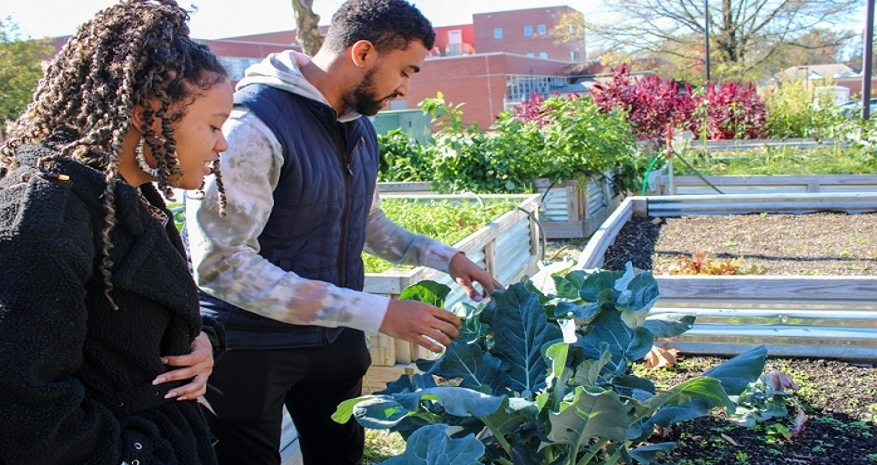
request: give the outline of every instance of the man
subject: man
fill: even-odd
[[[387,219],[379,208],[376,181],[379,154],[375,131],[366,117],[377,113],[390,99],[406,96],[410,79],[433,46],[435,35],[430,23],[416,8],[403,0],[350,0],[336,12],[324,44],[313,59],[292,51],[272,55],[251,69],[238,85],[235,110],[224,129],[230,148],[222,155],[224,175],[207,186],[206,202],[190,202],[187,208],[191,253],[197,281],[205,293],[201,306],[226,327],[229,351],[215,365],[207,398],[217,416],[211,421],[221,465],[277,464],[283,405],[287,407],[299,433],[305,465],[333,465],[361,463],[364,430],[355,422],[336,424],[329,418],[339,403],[360,394],[362,379],[370,362],[363,331],[379,331],[438,352],[458,335],[459,320],[450,312],[414,301],[395,301],[362,292],[364,275],[361,254],[364,249],[395,262],[428,266],[448,272],[476,301],[500,286],[493,278],[459,251],[399,227]],[[221,181],[227,194],[226,216],[221,216],[213,199]],[[480,283],[484,293],[477,293],[472,282]]]

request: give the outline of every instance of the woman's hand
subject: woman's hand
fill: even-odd
[[[162,357],[162,362],[166,365],[179,368],[161,374],[153,381],[153,385],[160,384],[171,381],[183,380],[191,378],[191,382],[182,386],[172,389],[166,394],[165,398],[176,398],[176,400],[193,400],[205,394],[208,377],[212,372],[214,364],[212,346],[206,334],[202,331],[191,344],[191,353],[180,356],[172,356]]]

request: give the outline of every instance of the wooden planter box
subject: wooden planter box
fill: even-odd
[[[726,151],[737,151],[752,150],[767,147],[785,148],[808,149],[829,148],[838,145],[847,145],[837,143],[832,139],[822,139],[818,140],[810,138],[791,138],[787,139],[750,139],[728,140],[712,140],[706,141],[694,140],[688,141],[686,148],[692,150],[697,150],[704,149],[711,153]]]
[[[602,177],[598,179],[591,179],[584,188],[575,180],[567,180],[559,184],[554,184],[546,180],[536,180],[537,191],[543,195],[541,214],[541,222],[546,238],[554,239],[590,237],[620,204],[620,196],[615,194],[609,181]]]
[[[877,277],[746,276],[656,276],[662,295],[651,313],[683,313],[698,316],[693,330],[666,342],[684,352],[724,355],[734,355],[761,344],[767,345],[770,355],[877,361]],[[586,269],[602,267],[605,251],[614,241],[621,228],[631,217],[768,213],[803,213],[828,210],[855,213],[877,211],[877,194],[777,194],[769,197],[746,195],[723,195],[648,197],[627,198],[594,235],[581,255],[579,266]]]
[[[522,201],[515,210],[509,211],[479,230],[454,245],[457,249],[463,250],[472,261],[484,268],[503,284],[515,283],[526,275],[531,275],[538,271],[538,263],[542,258],[542,247],[538,222],[539,207],[541,196],[537,194],[501,196],[505,198],[518,198]],[[406,367],[419,358],[433,358],[435,354],[414,344],[392,338],[380,333],[370,334],[370,347],[372,366],[366,376],[363,391],[367,393],[384,388],[387,382],[395,380],[404,373]],[[365,291],[374,294],[385,295],[392,298],[398,296],[404,288],[426,279],[432,280],[446,284],[453,289],[446,302],[447,309],[467,298],[462,290],[447,274],[423,267],[417,267],[406,271],[375,274],[367,273],[365,279]],[[439,198],[444,196],[430,194]]]
[[[588,237],[596,231],[602,223],[620,203],[620,196],[614,193],[610,182],[604,177],[591,179],[585,188],[580,187],[577,180],[566,180],[556,185],[545,179],[536,180],[535,186],[541,195],[540,221],[545,239],[578,238]],[[430,182],[402,182],[400,183],[379,183],[380,193],[415,195],[435,194],[430,188]]]

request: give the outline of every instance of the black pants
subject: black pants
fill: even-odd
[[[231,349],[225,352],[215,366],[209,382],[216,390],[208,390],[206,397],[217,416],[209,415],[211,429],[217,440],[216,449],[220,465],[280,465],[279,447],[282,421],[282,406],[286,405],[298,433],[305,465],[340,465],[361,463],[364,444],[364,430],[353,418],[347,424],[338,424],[330,418],[342,401],[361,395],[362,379],[371,362],[363,332],[346,328],[331,345],[325,347],[286,349]]]

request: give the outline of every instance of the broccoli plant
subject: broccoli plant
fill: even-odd
[[[762,374],[767,350],[762,346],[725,362],[700,376],[661,391],[649,380],[634,375],[630,365],[648,354],[656,337],[672,337],[690,329],[695,320],[691,315],[647,315],[659,296],[658,284],[650,273],[633,269],[629,263],[625,271],[593,271],[564,269],[527,278],[493,294],[491,302],[476,306],[460,303],[455,308],[463,323],[460,337],[436,360],[418,360],[419,374],[402,376],[385,390],[341,403],[333,418],[341,423],[354,418],[367,428],[396,430],[407,440],[406,452],[384,464],[437,464],[464,463],[573,465],[634,463],[650,464],[674,447],[674,443],[647,443],[654,429],[707,414],[714,407],[722,407],[732,414],[736,405],[731,400]],[[427,281],[406,290],[404,297],[420,295],[438,304],[449,289]]]

